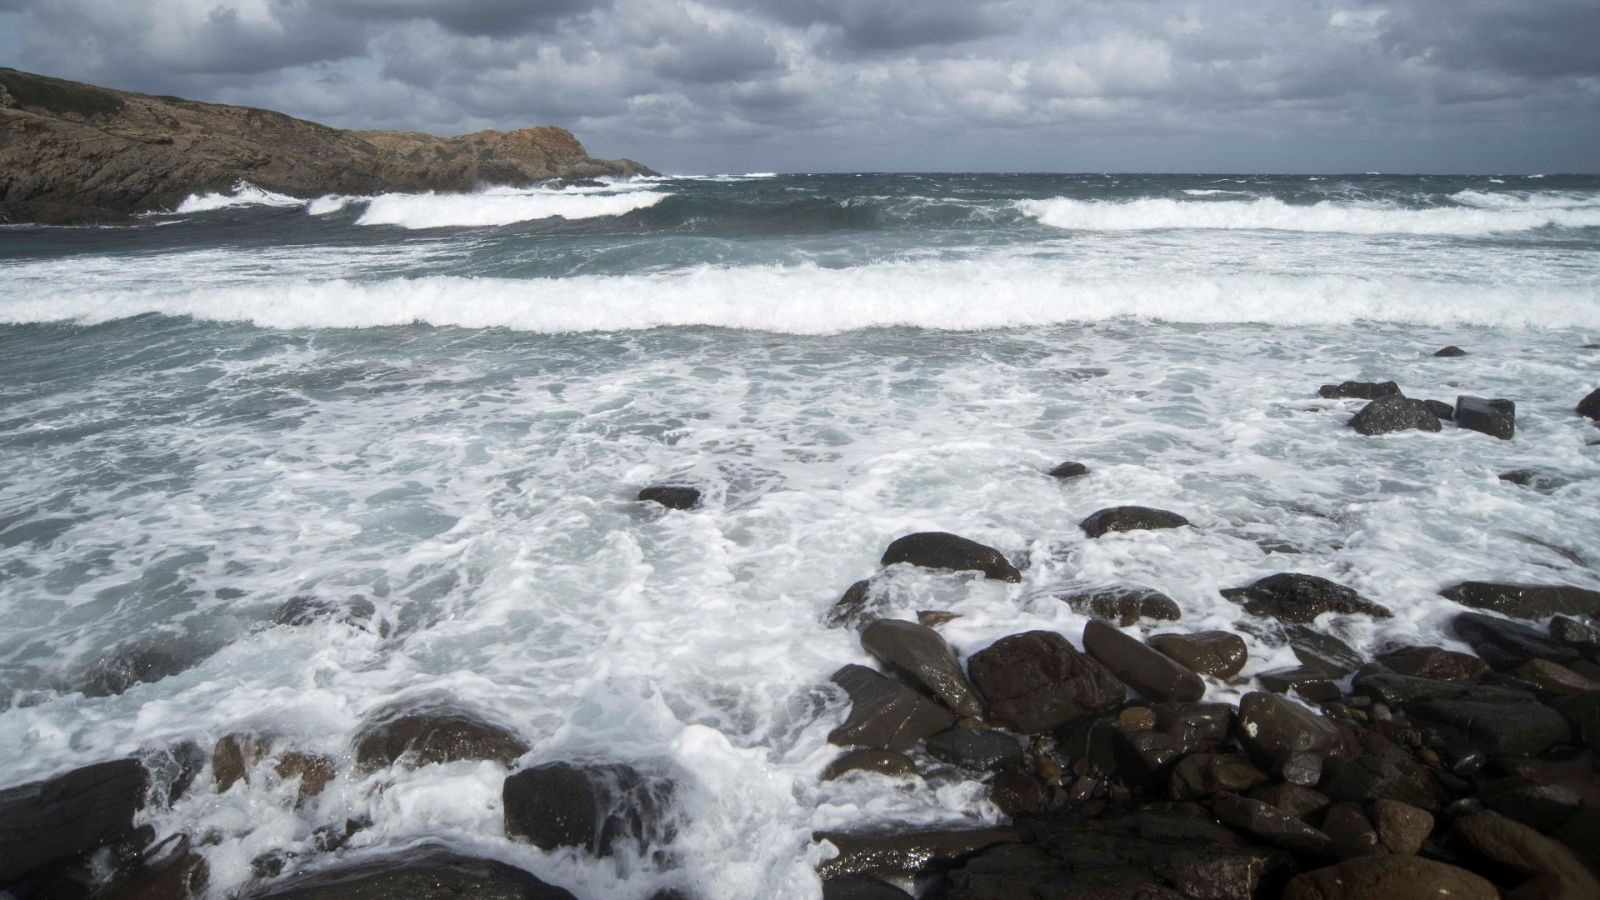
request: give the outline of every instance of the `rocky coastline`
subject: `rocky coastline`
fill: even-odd
[[[306,198],[332,194],[366,195],[394,191],[468,191],[487,185],[525,186],[550,180],[657,174],[633,160],[594,160],[570,132],[551,126],[440,137],[417,132],[340,130],[266,110],[125,92],[0,67],[0,222],[60,225],[117,225],[138,223],[137,214],[171,209],[191,194],[231,191],[241,181],[277,193]]]

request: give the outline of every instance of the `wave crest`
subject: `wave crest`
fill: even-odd
[[[645,190],[599,193],[542,189],[491,188],[480,192],[467,194],[422,193],[416,194],[398,193],[382,194],[368,199],[365,212],[355,221],[359,225],[394,225],[409,229],[502,226],[520,222],[559,217],[571,220],[621,215],[654,205],[672,194],[664,192]]]
[[[305,205],[306,201],[286,195],[264,190],[246,181],[239,181],[230,195],[214,192],[190,195],[172,211],[176,214],[189,214],[213,211],[228,208],[252,206],[289,207]]]

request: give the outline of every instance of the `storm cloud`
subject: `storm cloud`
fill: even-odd
[[[598,156],[631,156],[668,171],[980,170],[1341,171],[1595,171],[1600,159],[1600,5],[1590,0],[1268,0],[1129,0],[309,0],[0,0],[0,64],[134,90],[269,107],[345,127],[417,129],[445,133],[552,122],[573,129]]]

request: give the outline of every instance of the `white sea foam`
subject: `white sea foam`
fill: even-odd
[[[1018,210],[1056,228],[1089,231],[1183,229],[1268,230],[1359,234],[1482,235],[1550,227],[1577,228],[1600,227],[1600,205],[1588,200],[1565,205],[1539,206],[1522,205],[1499,208],[1440,207],[1410,210],[1392,204],[1325,201],[1307,205],[1291,205],[1270,196],[1246,201],[1186,202],[1163,198],[1148,198],[1129,201],[1082,200],[1062,197],[1050,199],[1017,201]]]
[[[1187,195],[1196,196],[1239,195],[1244,195],[1250,193],[1246,191],[1217,189],[1186,189],[1182,192]]]
[[[317,216],[326,215],[339,211],[353,203],[366,203],[370,198],[350,195],[325,195],[314,199],[308,205],[307,211],[309,215]]]
[[[492,188],[472,194],[390,193],[372,197],[356,225],[397,225],[409,229],[498,226],[549,218],[583,219],[620,215],[657,204],[671,194],[665,192],[646,190],[630,190],[608,193],[543,189]]]
[[[307,201],[286,195],[265,190],[241,180],[230,194],[210,193],[192,195],[183,200],[173,212],[177,214],[186,214],[213,211],[228,208],[251,206],[287,207],[306,205]]]

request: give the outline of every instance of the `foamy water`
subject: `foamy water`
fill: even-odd
[[[922,785],[868,777],[819,782],[847,703],[823,684],[841,664],[869,662],[851,633],[822,626],[829,606],[903,533],[947,529],[999,547],[1026,568],[1019,586],[923,572],[890,572],[884,588],[890,615],[945,608],[962,615],[940,629],[964,657],[1015,631],[1053,627],[1077,643],[1084,620],[1049,595],[1061,587],[1138,583],[1171,594],[1185,616],[1134,632],[1238,628],[1246,617],[1216,592],[1285,569],[1326,575],[1393,609],[1394,619],[1318,622],[1365,652],[1399,640],[1459,647],[1443,626],[1458,608],[1435,591],[1466,577],[1600,585],[1599,433],[1571,409],[1599,380],[1600,268],[1593,225],[1507,223],[1583,212],[1599,185],[1516,179],[1503,197],[1485,180],[1428,185],[1339,178],[1227,183],[1258,198],[1206,195],[1211,178],[775,177],[619,184],[569,195],[572,202],[661,197],[617,213],[406,227],[360,225],[380,197],[319,206],[224,206],[142,232],[10,231],[0,236],[0,618],[0,788],[150,746],[253,730],[336,760],[340,775],[315,801],[296,809],[292,787],[261,777],[217,795],[207,780],[170,811],[148,813],[158,829],[207,834],[212,897],[244,884],[257,854],[308,846],[313,828],[368,815],[356,852],[431,838],[520,865],[583,896],[637,898],[674,885],[708,898],[817,898],[815,829],[997,821],[982,786],[926,759]],[[475,762],[355,774],[350,741],[373,711],[418,697],[444,697],[511,727],[533,748],[523,761],[617,760],[677,780],[677,836],[663,861],[541,852],[502,835],[499,764]],[[1364,438],[1343,426],[1360,402],[1317,399],[1322,382],[1392,378],[1417,398],[1510,397],[1519,403],[1514,441],[1458,430]],[[96,658],[133,643],[196,660],[187,671],[109,698],[76,691]],[[371,598],[388,634],[339,624],[272,625],[278,606],[301,595]],[[1087,540],[1076,524],[1095,509],[1124,502],[1175,509],[1196,527]],[[399,198],[410,221],[475,204],[550,208],[516,194]],[[642,507],[633,494],[658,480],[700,485],[705,506],[687,514]],[[1252,629],[1247,675],[1294,662],[1268,629]],[[1025,210],[1063,197],[1095,227],[1060,226]],[[1367,231],[1376,216],[1437,212],[1430,230]],[[1558,474],[1564,486],[1532,491],[1496,477],[1522,467]],[[1344,229],[1205,225],[1238,214]],[[1042,473],[1068,458],[1089,464],[1090,477],[1060,483]],[[1495,229],[1446,233],[1469,216],[1499,216]],[[1121,227],[1134,212],[1161,227]],[[1431,357],[1452,342],[1469,357]]]

